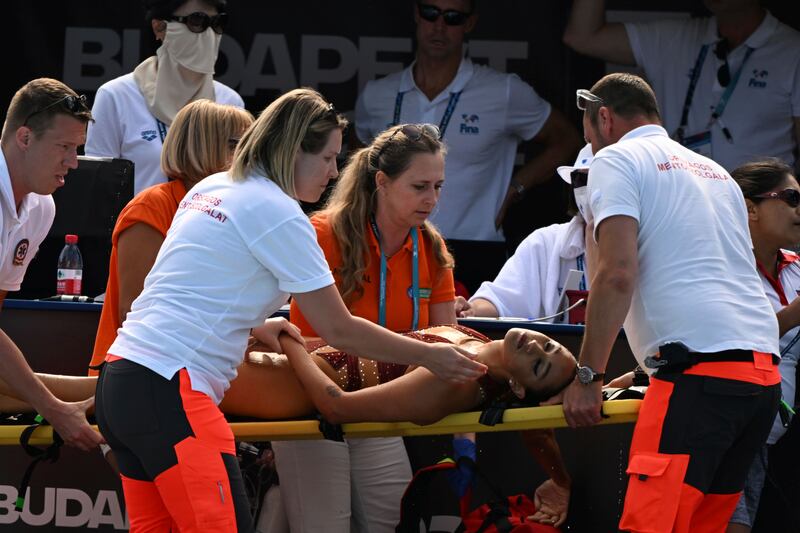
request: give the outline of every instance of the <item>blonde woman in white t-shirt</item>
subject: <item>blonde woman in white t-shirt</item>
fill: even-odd
[[[336,160],[346,122],[316,91],[297,88],[271,103],[242,137],[230,171],[210,176],[189,190],[179,207],[158,257],[112,346],[97,384],[97,416],[99,426],[118,459],[132,531],[147,525],[176,523],[180,530],[205,527],[218,531],[249,530],[252,526],[234,451],[233,436],[218,406],[243,357],[249,334],[278,351],[277,334],[285,331],[302,342],[298,330],[283,319],[266,319],[292,295],[315,330],[332,345],[358,355],[369,354],[382,360],[424,366],[449,381],[464,382],[474,379],[487,370],[468,352],[454,345],[426,344],[394,334],[364,319],[351,316],[340,297],[312,227],[296,200],[316,202],[330,179],[338,175]]]

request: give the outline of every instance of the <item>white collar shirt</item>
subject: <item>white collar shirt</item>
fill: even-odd
[[[762,23],[748,39],[727,55],[731,77],[741,68],[748,49],[753,49],[742,69],[741,75],[719,120],[710,125],[712,158],[729,171],[747,161],[768,156],[778,157],[791,165],[795,160],[794,119],[800,116],[800,33],[780,22],[768,12]],[[712,113],[726,90],[718,82],[717,73],[723,62],[714,55],[714,48],[719,39],[716,19],[712,17],[687,20],[668,20],[625,24],[630,44],[637,63],[643,69],[656,94],[666,129],[671,136],[678,129],[693,69],[702,46],[709,45],[695,89],[685,131],[686,137],[707,130]],[[721,127],[727,127],[733,141],[726,139]]]
[[[443,138],[448,150],[445,173],[446,180],[437,206],[430,219],[448,239],[487,241],[504,241],[502,231],[495,228],[495,218],[505,197],[513,171],[519,141],[532,139],[544,125],[550,114],[550,105],[536,94],[532,87],[513,74],[501,73],[465,58],[449,86],[431,100],[416,86],[413,75],[413,64],[404,70],[367,83],[359,96],[356,106],[356,132],[362,142],[367,145],[381,132],[393,125],[399,103],[399,123],[431,123],[444,128]],[[450,121],[444,120],[448,107],[452,107]]]
[[[4,153],[0,149],[0,202],[2,206],[2,220],[0,227],[0,290],[7,291],[19,290],[29,263],[35,257],[41,243],[48,234],[55,215],[55,205],[51,195],[26,194],[18,209],[15,203],[9,171]],[[56,268],[53,264],[53,290],[55,291]]]
[[[632,130],[616,143],[599,150],[590,166],[588,181],[589,211],[595,222],[595,237],[604,220],[613,216],[628,216],[638,221],[638,275],[625,325],[625,331],[634,354],[643,367],[644,357],[655,355],[662,344],[681,341],[693,351],[709,353],[730,349],[745,349],[778,354],[778,328],[775,313],[766,298],[753,261],[745,203],[739,187],[721,166],[669,139],[665,130],[660,125],[645,125]]]

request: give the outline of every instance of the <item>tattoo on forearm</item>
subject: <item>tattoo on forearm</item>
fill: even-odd
[[[340,397],[342,393],[340,389],[337,386],[331,385],[327,387],[326,388],[326,392],[327,392],[329,396],[336,398]]]

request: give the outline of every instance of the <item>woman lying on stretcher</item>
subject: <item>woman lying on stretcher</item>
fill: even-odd
[[[456,326],[436,326],[406,334],[428,342],[450,342],[477,354],[477,360],[487,366],[488,373],[476,381],[458,384],[441,380],[424,367],[412,368],[357,358],[320,343],[310,344],[310,354],[300,342],[284,333],[280,339],[282,354],[271,353],[270,348],[256,344],[250,346],[246,357],[220,406],[225,414],[266,419],[290,419],[309,415],[316,409],[331,423],[371,421],[409,421],[421,424],[434,423],[448,414],[480,408],[495,399],[513,395],[533,401],[548,399],[566,387],[574,378],[577,362],[568,350],[542,333],[523,329],[510,329],[503,340],[493,341],[470,329]],[[549,479],[536,489],[537,512],[532,520],[557,526],[565,520],[569,498],[569,481],[552,430],[522,432],[527,447],[546,471]],[[95,393],[96,377],[63,376],[39,374],[40,378],[57,397],[70,401],[89,398]],[[27,405],[11,397],[11,390],[0,379],[0,413],[17,413],[31,410]]]
[[[256,344],[249,346],[247,356],[220,407],[226,414],[267,419],[289,419],[309,415],[316,409],[331,423],[376,421],[409,421],[421,424],[430,424],[452,413],[475,409],[495,399],[512,394],[520,398],[543,400],[556,394],[573,380],[577,362],[568,350],[542,333],[523,329],[510,329],[503,340],[493,341],[468,328],[449,326],[436,326],[407,334],[421,340],[453,343],[477,354],[477,360],[488,366],[488,373],[477,381],[460,384],[440,380],[424,367],[411,368],[355,358],[327,345],[312,347],[310,354],[301,343],[284,333],[280,338],[283,354],[270,353],[265,346]],[[39,374],[40,379],[61,399],[73,401],[94,395],[96,378]],[[23,412],[30,409],[14,397],[10,389],[0,380],[0,413]]]

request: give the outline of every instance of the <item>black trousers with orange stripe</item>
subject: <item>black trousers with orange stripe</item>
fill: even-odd
[[[765,442],[777,411],[780,398],[780,383],[769,384],[776,379],[765,372],[766,379],[755,382],[724,378],[726,365],[735,367],[746,363],[707,363],[715,376],[695,373],[659,373],[652,378],[641,409],[632,441],[628,468],[629,482],[620,529],[643,533],[691,532],[696,533],[724,532],[744,484],[748,470],[757,451]]]
[[[249,532],[253,529],[248,502],[236,457],[233,435],[220,410],[207,395],[192,390],[188,373],[184,368],[168,380],[148,369],[131,361],[120,359],[104,364],[98,382],[96,396],[96,416],[99,428],[114,452],[120,469],[131,533],[182,532]]]

